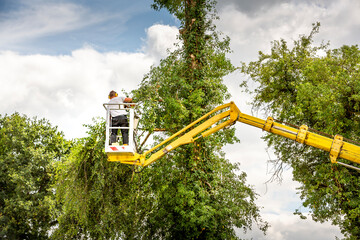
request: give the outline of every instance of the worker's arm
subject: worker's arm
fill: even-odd
[[[124,99],[124,103],[132,103],[132,98],[125,97],[127,98]]]

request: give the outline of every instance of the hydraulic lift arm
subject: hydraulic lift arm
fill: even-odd
[[[147,166],[171,151],[182,145],[188,144],[193,142],[200,138],[207,136],[222,129],[230,126],[238,121],[261,129],[265,131],[291,139],[300,143],[324,150],[330,153],[330,159],[332,163],[338,163],[352,168],[359,169],[343,163],[337,162],[338,157],[360,164],[360,146],[346,142],[341,135],[336,135],[333,139],[310,131],[307,126],[303,125],[299,128],[292,127],[276,122],[270,117],[265,120],[242,113],[232,101],[230,103],[222,105],[216,108],[190,124],[159,144],[146,152],[142,154],[136,154],[131,158],[124,158],[118,157],[118,161],[127,164],[133,164],[141,166]]]
[[[272,117],[268,117],[266,121],[246,114],[240,113],[239,116],[238,121],[260,128],[271,133],[285,137],[306,145],[321,149],[330,153],[330,159],[332,163],[337,163],[360,171],[360,169],[350,165],[337,161],[338,158],[349,160],[355,163],[360,164],[360,146],[345,141],[343,137],[336,134],[334,138],[330,138],[310,131],[308,127],[305,125],[300,126],[300,128],[296,128],[290,127],[286,125],[275,122]]]

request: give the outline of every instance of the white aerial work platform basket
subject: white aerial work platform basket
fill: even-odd
[[[137,128],[138,118],[135,118],[135,114],[134,109],[137,104],[135,103],[104,103],[103,105],[106,110],[106,132],[105,147],[105,151],[108,156],[108,161],[132,161],[137,159],[136,147],[134,141],[134,130]],[[121,110],[126,111],[129,124],[129,127],[116,127],[112,126],[110,111],[112,110]],[[128,129],[128,139],[129,137],[128,145],[122,145],[117,142],[110,145],[110,135],[112,129],[117,129],[119,130],[124,129]],[[121,135],[121,131],[118,131],[117,138],[118,140],[118,136]]]

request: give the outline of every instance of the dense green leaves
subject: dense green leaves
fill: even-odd
[[[248,74],[260,86],[254,92],[254,106],[265,109],[281,121],[290,122],[298,125],[303,124],[331,135],[340,134],[347,138],[357,141],[360,139],[359,110],[360,78],[360,51],[358,46],[344,46],[338,49],[329,50],[327,45],[321,45],[315,48],[312,44],[313,36],[318,30],[320,24],[316,24],[309,36],[301,36],[299,40],[295,41],[291,49],[284,40],[273,42],[270,54],[260,53],[258,61],[243,65],[242,71]],[[304,202],[304,206],[311,208],[313,220],[320,221],[330,220],[335,224],[339,225],[345,235],[351,239],[360,239],[360,190],[359,173],[330,163],[328,153],[313,149],[279,137],[268,135],[266,139],[269,145],[273,146],[280,162],[288,164],[293,168],[293,175],[295,180],[301,182],[300,195]]]
[[[261,222],[257,207],[254,202],[256,196],[253,191],[245,182],[245,173],[238,176],[233,172],[239,170],[238,166],[233,165],[223,158],[215,155],[208,148],[204,147],[200,150],[201,143],[197,146],[189,146],[181,149],[172,155],[162,159],[152,166],[152,174],[149,181],[150,185],[156,194],[156,205],[154,205],[154,210],[149,216],[147,223],[148,238],[155,239],[227,239],[236,238],[234,230],[234,226],[241,228],[245,230],[251,228],[253,222],[258,221],[260,229],[265,230],[267,226]],[[190,155],[192,149],[195,156]]]
[[[54,238],[59,239],[117,239],[120,237],[126,239],[138,239],[143,235],[141,230],[144,219],[149,210],[146,203],[151,196],[148,192],[146,185],[141,183],[141,176],[136,176],[132,180],[132,172],[130,167],[116,162],[108,162],[107,157],[104,151],[105,135],[105,125],[103,121],[95,121],[93,125],[88,125],[89,130],[87,137],[80,139],[75,143],[69,158],[58,164],[57,181],[56,189],[58,201],[62,204],[63,208],[58,217],[59,225],[54,234]]]
[[[54,161],[57,161],[66,156],[69,146],[60,133],[45,120],[30,119],[17,113],[10,116],[6,115],[0,117],[0,239],[48,239],[52,227],[56,225],[56,219],[51,212],[55,206],[55,198],[53,189],[51,188],[54,178]]]
[[[245,174],[236,175],[234,172],[239,170],[238,166],[234,166],[226,160],[221,149],[225,144],[238,141],[234,135],[234,129],[227,129],[196,143],[187,145],[179,148],[171,154],[159,160],[149,168],[150,173],[148,182],[154,194],[155,203],[151,212],[146,220],[146,238],[153,239],[236,239],[234,227],[250,229],[253,222],[257,222],[264,232],[268,225],[261,221],[258,209],[254,202],[256,196],[252,189],[245,184]],[[173,52],[156,67],[152,68],[150,72],[143,80],[139,89],[133,92],[135,98],[140,104],[141,111],[143,115],[142,127],[150,131],[157,127],[167,130],[158,138],[163,139],[171,135],[220,104],[229,96],[226,86],[222,82],[223,77],[235,69],[225,55],[230,51],[228,38],[221,39],[212,24],[214,1],[191,0],[189,1],[155,1],[155,8],[165,8],[176,15],[181,22],[180,37],[183,45]]]

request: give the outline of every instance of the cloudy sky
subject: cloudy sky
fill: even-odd
[[[136,88],[144,75],[166,55],[166,49],[171,48],[176,40],[179,22],[165,11],[156,12],[150,8],[151,0],[0,0],[0,114],[10,114],[16,111],[31,116],[49,119],[52,124],[58,126],[68,139],[84,136],[86,130],[82,125],[91,122],[92,117],[105,115],[102,104],[107,101],[107,95],[110,90],[129,91]],[[316,42],[329,41],[332,48],[358,43],[360,35],[360,1],[354,0],[219,0],[217,9],[221,20],[216,22],[218,29],[230,37],[233,53],[228,56],[235,65],[257,59],[258,50],[269,52],[271,41],[282,38],[290,42],[298,38],[300,34],[310,33],[312,23],[321,22],[320,32],[316,37]],[[291,180],[291,168],[283,173],[283,183],[265,183],[271,176],[271,166],[267,162],[275,157],[262,140],[263,133],[259,130],[239,123],[236,127],[241,143],[234,146],[227,146],[225,150],[229,159],[233,162],[240,162],[242,170],[248,174],[248,183],[254,186],[259,195],[258,204],[263,207],[260,214],[272,225],[265,237],[255,229],[244,236],[239,230],[240,235],[248,238],[276,240],[291,239],[334,239],[341,234],[338,228],[328,223],[321,224],[313,222],[310,217],[306,220],[301,220],[292,214],[295,209],[308,210],[301,207],[301,201],[296,193],[297,183]],[[235,72],[225,79],[233,100],[243,112],[251,114],[250,97],[241,91],[238,84],[247,77]],[[258,112],[256,116],[266,118],[262,113]]]

